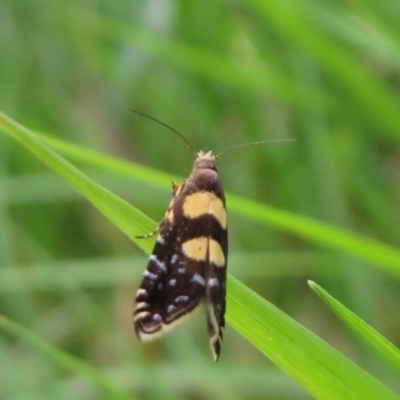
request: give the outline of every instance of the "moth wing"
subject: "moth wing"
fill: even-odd
[[[205,271],[205,262],[200,263],[187,257],[182,248],[182,239],[186,230],[184,220],[180,223],[176,223],[176,219],[180,217],[180,206],[177,198],[186,195],[179,188],[174,187],[174,198],[161,225],[160,233],[157,239],[155,247],[144,272],[142,281],[137,293],[135,302],[134,319],[135,330],[140,340],[145,341],[153,340],[168,332],[181,322],[195,310],[204,297]]]
[[[220,181],[211,183],[206,189],[193,191],[185,195],[181,209],[186,217],[185,221],[188,225],[186,232],[186,240],[181,246],[185,255],[191,260],[195,260],[194,268],[201,272],[191,271],[191,275],[204,285],[204,298],[207,315],[207,323],[210,347],[215,361],[217,361],[220,352],[224,326],[227,262],[227,252],[228,248],[227,237],[227,222],[224,197],[222,185]],[[200,270],[200,266],[205,269]]]
[[[225,324],[226,294],[227,261],[228,251],[228,240],[226,222],[225,220],[225,226],[221,226],[220,229],[213,229],[210,238],[209,243],[208,260],[206,268],[206,299],[207,321],[210,347],[215,361],[217,361],[221,350],[221,345],[223,337],[223,332]],[[221,212],[225,213],[225,208]]]

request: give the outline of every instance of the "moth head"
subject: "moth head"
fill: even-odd
[[[216,171],[217,171],[216,158],[216,156],[211,152],[213,151],[206,152],[200,151],[197,153],[197,157],[194,163],[194,169],[210,169]]]

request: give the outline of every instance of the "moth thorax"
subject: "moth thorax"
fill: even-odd
[[[202,151],[199,151],[199,152],[196,159],[194,163],[194,169],[210,169],[216,171],[217,171],[216,158],[211,151],[210,151],[206,153]]]

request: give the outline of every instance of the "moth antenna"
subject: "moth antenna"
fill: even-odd
[[[187,139],[179,132],[178,131],[167,124],[156,118],[142,112],[132,109],[128,109],[132,112],[147,118],[156,122],[165,127],[176,134],[184,140],[184,141],[193,152],[196,157],[197,153],[193,147]]]
[[[262,144],[277,143],[290,142],[294,142],[297,140],[295,139],[277,139],[275,140],[270,140],[253,142],[241,144],[228,149],[222,152],[215,156],[217,158],[218,158],[227,153],[233,150],[244,147],[253,146]]]

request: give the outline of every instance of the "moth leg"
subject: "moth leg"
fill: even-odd
[[[143,235],[135,235],[135,238],[138,239],[147,239],[154,236],[160,231],[162,225],[162,221],[156,228],[155,230],[147,234]]]
[[[180,186],[181,185],[179,185],[174,181],[172,181],[172,196],[175,197],[175,195],[177,192]]]
[[[182,185],[180,185],[173,181],[172,184],[172,193],[173,199],[172,199],[169,207],[166,213],[166,216],[171,209],[174,199],[181,190],[185,182],[184,180]],[[162,221],[156,228],[155,230],[145,235],[135,236],[135,238],[140,239],[146,239],[155,236],[161,229],[164,221]]]
[[[180,185],[178,184],[174,181],[172,181],[172,195],[174,199],[179,193],[180,193],[182,189],[185,184],[186,180],[183,180],[182,184]]]

